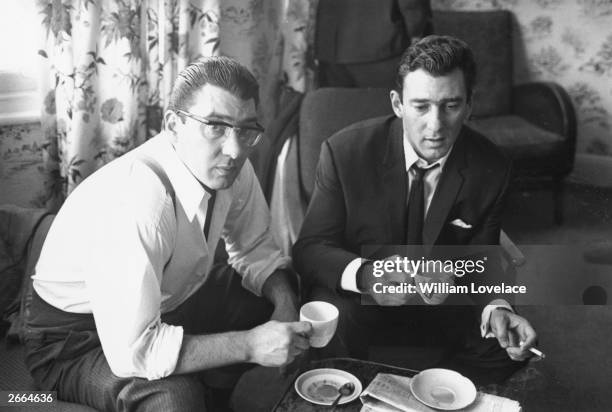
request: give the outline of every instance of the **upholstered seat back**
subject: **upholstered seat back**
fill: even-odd
[[[302,103],[299,120],[299,167],[301,187],[307,201],[311,196],[314,185],[315,172],[319,157],[321,144],[337,131],[357,121],[393,113],[388,89],[375,89],[323,88],[306,94]]]
[[[509,11],[498,10],[496,11],[437,11],[432,14],[435,34],[451,35],[463,40],[470,46],[474,53],[477,66],[477,83],[475,89],[472,117],[478,118],[509,114],[512,110],[513,63],[512,22],[512,16]]]

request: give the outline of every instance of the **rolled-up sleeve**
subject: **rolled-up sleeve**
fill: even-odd
[[[121,377],[139,377],[151,380],[166,377],[174,372],[178,360],[183,338],[183,328],[163,323],[160,319],[161,287],[164,266],[172,253],[176,231],[176,222],[172,197],[167,194],[156,176],[149,171],[132,171],[140,175],[150,173],[137,179],[138,187],[131,186],[129,191],[116,194],[124,198],[115,213],[108,213],[113,217],[105,222],[105,234],[91,249],[91,274],[86,280],[87,289],[102,348],[113,373]]]
[[[232,266],[242,277],[242,286],[259,296],[262,296],[262,287],[269,276],[277,269],[289,267],[291,263],[291,259],[283,254],[275,242],[270,227],[270,216],[268,207],[257,179],[250,163],[247,161],[234,184],[234,195],[222,233],[229,257],[229,262]]]

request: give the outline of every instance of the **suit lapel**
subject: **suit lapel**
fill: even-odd
[[[400,244],[404,242],[405,238],[405,212],[407,193],[407,179],[404,156],[403,145],[403,133],[401,120],[395,117],[390,126],[390,131],[386,149],[382,163],[379,163],[380,167],[379,175],[381,179],[380,184],[384,189],[385,204],[387,208],[386,213],[386,228],[391,235],[389,240],[391,243]]]
[[[462,172],[466,164],[465,149],[465,141],[462,131],[454,146],[450,155],[446,163],[433,197],[425,220],[423,235],[424,246],[427,246],[426,253],[431,249],[447,220],[448,215],[462,186],[464,179]]]

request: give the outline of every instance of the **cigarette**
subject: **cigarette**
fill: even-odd
[[[537,349],[537,348],[532,347],[528,349],[530,350],[529,351],[535,355],[538,356],[543,359],[546,357],[544,353]]]
[[[538,349],[534,347],[530,347],[528,350],[535,355],[541,358],[542,359],[544,359],[546,356],[543,352]],[[519,345],[519,346],[523,346],[524,342],[520,340]]]

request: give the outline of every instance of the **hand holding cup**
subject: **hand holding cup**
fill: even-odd
[[[310,334],[309,341],[311,347],[320,348],[326,346],[332,338],[336,330],[338,321],[339,311],[335,306],[327,302],[321,301],[313,301],[303,305],[300,310],[300,322],[309,322],[312,326],[312,333]]]

